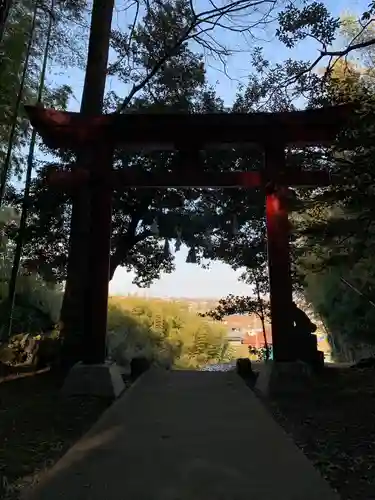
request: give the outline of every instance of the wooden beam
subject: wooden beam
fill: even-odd
[[[142,172],[129,169],[128,170],[114,171],[109,172],[109,181],[113,188],[117,191],[135,187],[139,189],[152,188],[166,188],[170,187],[179,188],[203,188],[207,187],[214,188],[254,188],[264,186],[267,182],[265,175],[257,171],[251,172],[200,172],[193,169],[184,172],[160,173]],[[292,171],[276,175],[272,180],[276,183],[288,186],[327,186],[332,184],[336,181],[336,177],[332,177],[327,171]],[[66,190],[77,188],[90,180],[90,171],[79,168],[69,171],[53,171],[48,176],[48,181],[51,186],[58,189]]]
[[[310,110],[273,113],[247,113],[187,114],[144,114],[140,113],[124,114],[111,114],[88,118],[77,113],[56,111],[39,107],[25,106],[31,122],[49,147],[77,149],[97,145],[98,141],[129,150],[161,150],[174,149],[178,147],[191,148],[191,143],[204,149],[220,145],[231,146],[241,144],[251,147],[263,146],[269,137],[277,137],[279,141],[287,145],[307,145],[331,143],[347,123],[352,111],[352,106],[344,105]]]

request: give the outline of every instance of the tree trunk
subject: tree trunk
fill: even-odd
[[[124,256],[127,255],[137,242],[136,238],[132,236],[125,244],[123,243],[119,246],[111,257],[110,261],[109,278],[110,282],[113,278],[116,270],[124,260]]]
[[[264,342],[266,353],[266,361],[268,361],[270,356],[269,347],[267,339],[267,337],[265,325],[265,316],[264,312],[263,303],[260,294],[259,284],[257,276],[254,274],[256,289],[257,294],[257,298],[260,310],[260,319],[261,319]]]
[[[149,234],[144,232],[144,233],[136,235],[136,230],[139,222],[148,206],[148,202],[141,209],[134,213],[125,234],[122,236],[120,241],[115,245],[116,249],[110,260],[109,281],[113,279],[114,274],[116,270],[124,260],[124,256],[128,254],[133,247],[139,242],[145,239]]]
[[[88,275],[88,248],[90,225],[90,195],[89,186],[82,188],[73,200],[70,234],[70,244],[67,271],[67,277],[61,313],[62,335],[64,342],[64,347],[62,355],[65,368],[67,368],[83,357],[84,310],[85,288]],[[114,4],[114,0],[94,0],[92,13],[86,72],[81,105],[81,113],[87,116],[95,116],[102,113],[106,79],[111,27]],[[96,160],[89,151],[82,151],[78,156],[78,162],[88,165]]]

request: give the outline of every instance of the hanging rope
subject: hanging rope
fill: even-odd
[[[3,334],[9,339],[11,333],[17,281],[22,253],[26,227],[28,211],[30,204],[30,191],[36,142],[36,131],[34,127],[32,133],[27,162],[27,167],[24,194],[21,215],[13,264],[8,292],[8,318],[6,328]],[[37,103],[41,103],[44,89],[46,71],[47,67],[50,44],[54,15],[55,0],[51,0],[51,9],[49,13],[49,20],[41,73],[37,99]]]
[[[179,251],[182,245],[182,231],[180,227],[177,227],[175,231],[176,232],[175,249],[176,252]]]
[[[212,251],[213,249],[213,245],[212,245],[210,229],[208,228],[207,228],[204,235],[204,244],[206,248],[208,251]]]
[[[197,263],[197,259],[196,250],[194,246],[190,248],[186,259],[186,263]]]
[[[375,304],[367,295],[362,292],[349,282],[343,278],[341,277],[340,279],[342,283],[343,283],[348,287],[350,288],[356,293],[367,301],[371,306],[375,308]]]
[[[239,226],[237,216],[234,214],[232,217],[232,232],[233,236],[236,236],[238,234],[239,230]]]
[[[25,83],[29,62],[33,41],[37,16],[38,6],[37,1],[33,13],[32,22],[29,35],[29,38],[22,76],[17,97],[14,111],[12,124],[8,140],[7,151],[6,157],[1,171],[0,180],[0,207],[2,206],[7,182],[10,169],[11,159],[15,135],[17,128],[17,121],[22,100]]]
[[[152,223],[150,227],[150,231],[152,235],[157,236],[159,236],[159,228],[157,218],[155,218]]]
[[[163,254],[165,258],[169,258],[170,256],[170,246],[169,239],[166,238],[164,243]]]

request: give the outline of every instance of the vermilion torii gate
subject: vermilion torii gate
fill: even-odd
[[[288,339],[293,325],[291,310],[292,300],[292,287],[289,252],[289,226],[286,199],[288,186],[323,186],[332,183],[328,173],[323,171],[293,172],[285,168],[285,147],[289,145],[299,146],[331,144],[350,117],[349,106],[328,107],[314,110],[274,113],[230,114],[112,114],[89,118],[76,113],[26,106],[32,124],[50,148],[68,148],[93,159],[91,164],[72,166],[71,171],[55,172],[48,181],[60,189],[77,189],[86,183],[90,184],[91,212],[89,270],[89,280],[85,313],[85,330],[90,339],[90,350],[87,354],[86,363],[101,363],[105,360],[111,225],[111,202],[113,190],[129,187],[145,188],[194,187],[246,188],[265,187],[267,238],[274,361],[293,361]],[[126,150],[181,150],[193,163],[197,151],[217,146],[234,148],[240,146],[260,148],[264,151],[264,169],[260,172],[224,172],[209,173],[201,172],[192,166],[191,170],[165,174],[135,173],[131,168],[116,172],[112,168],[113,148],[120,147]]]

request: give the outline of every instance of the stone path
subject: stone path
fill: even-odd
[[[234,372],[199,372],[177,371],[172,372],[152,370],[137,381],[103,416],[90,432],[65,455],[41,481],[38,487],[26,495],[27,499],[40,500],[250,500],[339,500],[327,484],[285,433],[274,421],[257,398]]]

